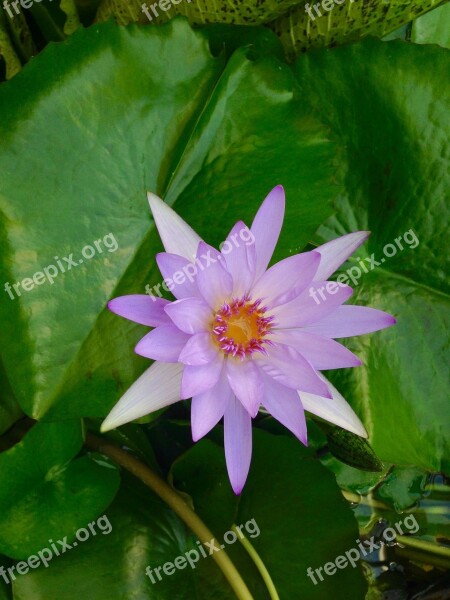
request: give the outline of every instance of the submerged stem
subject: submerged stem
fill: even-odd
[[[430,541],[419,539],[409,536],[397,535],[396,540],[399,543],[403,546],[413,548],[428,553],[443,557],[450,561],[450,548]]]
[[[212,533],[198,516],[186,503],[183,498],[162,479],[146,465],[113,443],[88,432],[86,438],[86,446],[105,455],[141,480],[147,486],[153,490],[186,524],[198,537],[201,542],[210,544],[215,539]],[[212,557],[215,561],[232,588],[239,600],[254,600],[250,592],[238,571],[227,554],[222,550],[213,553]],[[278,599],[278,595],[273,597]]]

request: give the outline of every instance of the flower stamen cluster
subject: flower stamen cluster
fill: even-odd
[[[268,307],[262,306],[262,299],[253,301],[246,295],[241,298],[234,299],[230,302],[225,302],[215,315],[212,327],[213,337],[221,350],[226,354],[243,360],[256,352],[267,354],[266,346],[273,344],[267,337],[270,333],[273,326],[274,316],[265,316]]]

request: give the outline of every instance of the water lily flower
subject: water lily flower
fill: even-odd
[[[226,462],[231,484],[236,495],[242,491],[249,471],[252,448],[251,422],[262,407],[307,445],[306,411],[363,437],[368,437],[365,428],[351,407],[320,371],[361,365],[359,358],[334,339],[369,333],[395,324],[392,315],[372,308],[343,304],[353,292],[347,284],[328,281],[329,277],[369,237],[369,232],[363,231],[342,236],[311,251],[291,256],[268,268],[282,227],[285,205],[284,189],[278,185],[266,198],[259,209],[250,229],[241,221],[235,225],[219,251],[208,245],[165,203],[152,193],[148,196],[153,217],[166,251],[157,255],[157,265],[176,299],[172,302],[161,297],[145,295],[130,295],[113,299],[108,306],[111,311],[132,321],[154,328],[138,343],[135,352],[155,361],[119,400],[102,425],[103,432],[184,399],[192,398],[191,413],[193,441],[203,438],[223,417]]]

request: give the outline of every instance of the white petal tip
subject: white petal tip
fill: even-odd
[[[354,429],[353,433],[354,433],[360,437],[365,438],[363,439],[368,439],[368,434],[364,427],[358,427]]]
[[[369,437],[366,430],[360,421],[356,418],[357,419],[352,419],[352,421],[345,424],[339,424],[339,426],[351,432],[360,437],[367,439]]]
[[[147,195],[151,211],[166,252],[179,255],[190,261],[192,261],[201,238],[196,233],[169,205],[156,195],[151,192],[147,192]]]
[[[108,422],[108,418],[106,419],[105,419],[101,425],[100,430],[101,433],[105,433],[115,428],[115,427],[114,423],[110,422]]]
[[[162,203],[164,204],[164,201],[159,197],[153,193],[151,192],[147,192],[147,196],[150,206],[153,212],[153,208],[156,207]]]
[[[365,439],[368,439],[368,434],[363,424],[355,414],[354,418],[350,420],[344,424],[339,424],[338,426],[356,435]]]

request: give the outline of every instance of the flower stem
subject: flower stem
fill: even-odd
[[[409,536],[403,536],[399,535],[395,538],[397,542],[406,547],[412,548],[443,557],[450,561],[450,548],[430,541],[419,539]]]
[[[265,583],[269,593],[271,600],[280,600],[279,596],[272,579],[264,563],[248,539],[244,536],[240,530],[239,531],[234,523],[232,529],[247,552],[255,564]]]
[[[186,503],[182,497],[146,465],[116,445],[107,440],[88,432],[85,443],[87,447],[107,456],[138,478],[158,495],[186,524],[197,536],[202,543],[211,543],[215,539],[212,533],[198,516]],[[227,554],[222,549],[212,554],[213,558],[232,588],[238,600],[254,600],[250,592],[238,571]]]

